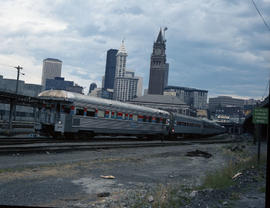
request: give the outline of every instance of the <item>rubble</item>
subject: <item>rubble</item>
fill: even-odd
[[[207,152],[196,149],[195,151],[191,151],[186,153],[186,156],[193,157],[201,157],[208,158],[212,157],[212,154],[211,154]]]
[[[229,148],[232,152],[242,152],[245,147],[245,145],[241,145],[237,144],[238,145],[235,145]]]
[[[106,175],[108,176],[102,175],[99,177],[106,179],[115,179],[115,177],[111,175]]]
[[[110,195],[110,193],[108,192],[101,192],[103,193],[98,193],[97,196],[100,197],[109,197]]]
[[[148,202],[150,203],[154,202],[154,199],[152,195],[151,194],[148,198]]]
[[[192,198],[196,196],[198,192],[199,191],[192,191],[189,196]]]
[[[235,179],[241,175],[243,174],[240,172],[239,172],[233,176],[232,179]]]

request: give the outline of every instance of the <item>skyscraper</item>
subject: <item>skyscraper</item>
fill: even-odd
[[[97,88],[97,84],[93,82],[92,84],[91,82],[89,89],[89,93],[87,94],[90,94],[93,90]]]
[[[116,55],[116,67],[115,74],[114,89],[114,93],[113,98],[116,100],[122,101],[124,102],[132,99],[136,96],[138,79],[134,77],[134,72],[128,71],[126,71],[126,61],[127,53],[125,49],[124,42],[122,40],[122,44]]]
[[[113,89],[114,87],[114,82],[116,66],[116,55],[118,51],[117,49],[111,49],[107,51],[106,65],[105,74],[104,89]]]
[[[136,96],[138,97],[142,96],[143,82],[143,77],[138,76],[134,77],[138,79],[137,89],[137,93]]]
[[[168,77],[169,65],[166,61],[166,56],[165,52],[166,48],[166,41],[164,36],[166,28],[164,30],[160,29],[156,42],[154,42],[152,55],[151,56],[150,70],[149,83],[148,90],[148,94],[158,94],[162,95],[163,93],[164,88],[167,86],[168,82]]]
[[[43,90],[45,89],[46,79],[54,79],[56,77],[61,77],[62,61],[57,59],[52,58],[48,58],[43,60],[42,78],[42,86]]]

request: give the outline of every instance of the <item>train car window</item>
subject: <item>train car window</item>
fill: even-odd
[[[178,125],[185,126],[185,123],[180,121],[179,123],[178,121]]]
[[[131,116],[133,117],[133,121],[137,121],[138,120],[138,116],[136,115]]]
[[[95,117],[95,111],[87,111],[87,116],[94,117]]]
[[[122,112],[118,112],[117,115],[117,119],[123,119],[123,113]]]
[[[98,110],[98,112],[97,116],[100,117],[104,117],[104,111]]]
[[[111,118],[115,118],[115,112],[111,112]]]
[[[146,122],[147,120],[147,116],[143,116],[143,122]]]
[[[60,112],[60,105],[61,104],[57,103],[56,108],[56,112]]]
[[[76,113],[75,108],[75,106],[71,106],[70,109],[70,111],[72,115]]]
[[[82,109],[84,110],[84,116],[88,115],[87,114],[87,108]]]
[[[84,115],[84,110],[82,109],[78,109],[77,107],[76,111],[76,115]]]
[[[156,123],[160,123],[160,118],[158,116],[156,119]]]
[[[152,117],[150,115],[148,118],[148,122],[152,122]]]
[[[104,117],[107,118],[109,118],[110,114],[110,111],[107,111],[106,109]]]
[[[142,122],[144,117],[145,116],[139,115],[138,116],[138,121]]]
[[[66,106],[62,106],[62,112],[69,114],[70,114],[70,107]]]
[[[162,121],[163,124],[166,124],[166,118],[163,118]]]

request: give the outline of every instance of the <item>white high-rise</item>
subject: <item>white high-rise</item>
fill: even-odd
[[[115,73],[114,90],[114,97],[112,97],[116,100],[123,101],[123,102],[128,101],[136,97],[137,91],[137,89],[138,79],[134,77],[134,72],[127,72],[126,69],[126,61],[127,53],[125,49],[124,42],[123,40],[122,43],[118,52],[116,55],[116,69]]]
[[[134,77],[138,79],[137,90],[137,95],[136,93],[137,97],[141,97],[142,96],[143,82],[143,77],[138,76]]]
[[[57,59],[49,58],[43,60],[42,78],[42,82],[41,82],[43,90],[45,89],[46,81],[46,79],[54,79],[56,77],[61,77],[62,61]]]

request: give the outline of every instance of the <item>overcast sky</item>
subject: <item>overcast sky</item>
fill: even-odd
[[[16,78],[16,70],[9,66],[23,65],[25,75],[20,78],[29,83],[41,84],[42,62],[45,58],[57,58],[63,61],[62,74],[67,80],[72,80],[81,85],[88,91],[91,82],[96,82],[100,87],[102,77],[105,71],[106,51],[111,48],[119,48],[124,37],[128,54],[127,69],[133,70],[144,79],[144,88],[148,87],[150,64],[150,58],[154,41],[157,37],[160,27],[169,27],[166,32],[167,46],[167,60],[170,65],[169,72],[169,85],[199,88],[209,91],[209,96],[226,95],[241,97],[261,98],[266,95],[266,90],[270,69],[270,32],[265,26],[256,11],[251,0],[166,0],[138,0],[134,1],[118,0],[0,0],[0,74],[7,78]],[[270,25],[270,0],[254,0],[267,21]]]

